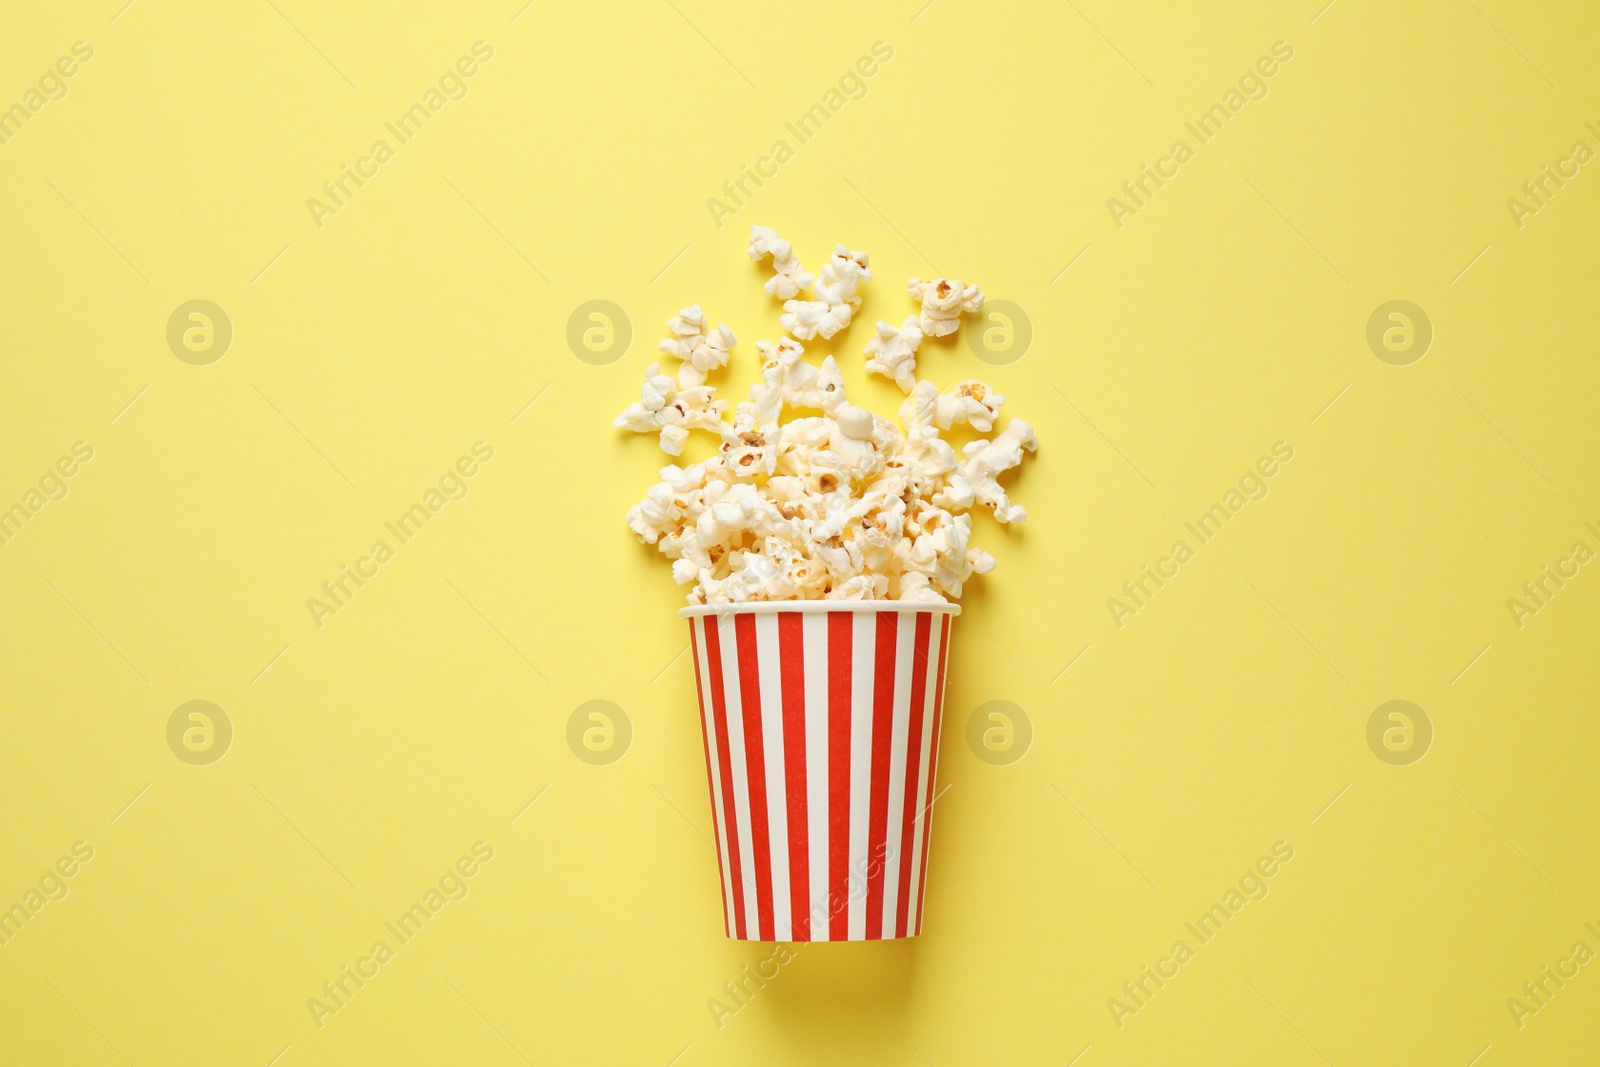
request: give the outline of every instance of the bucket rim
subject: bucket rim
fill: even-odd
[[[961,605],[951,602],[931,602],[888,600],[798,600],[794,601],[761,601],[689,606],[679,609],[678,613],[681,618],[693,618],[707,615],[750,614],[857,612],[878,612],[889,611],[911,613],[925,612],[955,616],[961,614]]]

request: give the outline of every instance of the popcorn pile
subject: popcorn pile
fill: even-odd
[[[613,425],[636,432],[656,432],[665,453],[680,457],[692,429],[718,437],[720,452],[703,462],[662,467],[661,480],[626,515],[631,530],[671,560],[678,584],[696,583],[688,598],[691,604],[806,599],[942,601],[960,596],[966,578],[995,568],[994,556],[969,544],[972,506],[989,507],[1001,524],[1026,521],[1025,508],[1012,504],[998,479],[1038,445],[1029,423],[1013,417],[999,434],[967,444],[960,455],[938,433],[964,423],[983,435],[992,432],[1005,398],[981,382],[965,379],[946,392],[915,377],[917,349],[925,336],[943,337],[957,330],[961,314],[980,311],[985,297],[978,286],[951,279],[909,280],[908,291],[921,307],[898,328],[881,320],[865,347],[866,369],[894,380],[908,396],[899,409],[901,426],[847,401],[838,365],[830,354],[815,366],[805,359],[804,341],[830,338],[850,325],[861,304],[858,285],[871,278],[867,254],[839,244],[816,276],[805,270],[789,242],[769,228],[755,226],[749,248],[751,260],[772,262],[765,292],[784,301],[780,323],[791,336],[756,343],[763,378],[729,420],[707,376],[726,365],[737,340],[725,324],[714,327],[699,306],[686,307],[670,320],[660,351],[680,360],[675,376],[649,366],[639,400],[620,414]],[[785,408],[818,410],[822,415],[779,420]]]

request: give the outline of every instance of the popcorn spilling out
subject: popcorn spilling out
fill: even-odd
[[[736,341],[726,326],[711,327],[699,306],[686,307],[668,323],[672,336],[659,347],[681,361],[675,377],[649,366],[640,399],[615,419],[615,426],[637,432],[659,432],[662,450],[679,457],[692,430],[702,430],[720,442],[716,455],[695,464],[664,466],[660,480],[626,516],[630,529],[672,561],[674,579],[691,584],[690,604],[806,599],[942,601],[959,596],[968,577],[994,569],[995,557],[970,544],[972,507],[989,508],[1001,524],[1026,521],[1026,509],[1013,504],[998,480],[1038,446],[1031,425],[1014,417],[993,437],[971,441],[958,453],[939,433],[961,425],[989,435],[1006,398],[978,380],[959,381],[948,393],[915,377],[915,353],[925,335],[946,336],[958,328],[960,315],[981,309],[984,296],[977,286],[944,279],[908,283],[922,310],[898,328],[881,321],[866,348],[868,370],[890,377],[908,394],[899,411],[901,426],[847,401],[839,367],[831,355],[812,365],[801,342],[845,330],[860,307],[859,284],[871,278],[867,255],[839,244],[815,278],[803,269],[789,242],[765,227],[754,227],[749,252],[754,261],[771,258],[775,274],[763,287],[786,304],[779,323],[793,336],[757,342],[762,378],[726,420],[727,400],[717,399],[707,377],[726,365]],[[809,413],[782,420],[786,408]]]

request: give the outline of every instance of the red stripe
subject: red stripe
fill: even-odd
[[[829,860],[827,884],[828,888],[829,940],[847,940],[848,933],[849,858],[852,666],[854,613],[849,611],[828,612],[828,842]]]
[[[939,743],[945,682],[946,662],[951,616],[945,613],[942,618],[942,624],[935,694],[934,717],[930,742],[928,782],[922,816],[923,820],[923,836],[919,874],[919,895],[916,918],[916,933],[920,934],[926,890],[928,840],[931,835],[931,806],[933,802],[933,790],[936,778],[936,765]]]
[[[710,744],[706,724],[706,697],[704,679],[702,675],[696,630],[696,620],[691,618],[689,622],[691,645],[701,717],[703,748],[705,754],[708,792],[713,810],[714,845],[716,849],[721,883],[725,888],[727,884],[727,874],[723,864],[719,829],[715,815],[716,791],[713,783],[710,759]],[[727,895],[725,891],[721,896],[725,915],[725,927],[731,934],[733,927],[728,912]]]
[[[923,612],[916,615],[912,664],[912,679],[901,837],[901,854],[896,863],[899,871],[895,936],[907,936],[909,893],[912,865],[910,851],[913,846],[913,834],[916,811],[926,688],[929,643],[932,613]]]
[[[783,712],[784,760],[786,790],[792,941],[810,941],[810,889],[806,742],[806,703],[804,679],[803,613],[785,612],[778,615],[779,654]]]
[[[878,940],[882,935],[886,837],[888,810],[888,787],[894,690],[897,611],[879,611],[877,616],[869,798],[867,912],[865,937]]]
[[[719,633],[717,616],[709,614],[700,617],[706,645],[713,713],[716,728],[724,823],[728,836],[729,870],[734,906],[734,929],[737,940],[746,938],[746,914],[743,897],[743,875],[733,785]]]
[[[735,616],[739,680],[743,713],[745,758],[748,776],[748,791],[756,881],[759,940],[774,941],[773,894],[767,800],[767,787],[761,709],[758,654],[754,613],[740,613]]]

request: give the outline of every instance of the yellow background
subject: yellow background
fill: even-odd
[[[14,504],[79,439],[96,454],[0,553],[1,905],[10,906],[80,839],[96,854],[0,953],[0,1060],[8,1064],[883,1063],[1547,1065],[1600,1059],[1600,966],[1590,964],[1519,1030],[1505,1002],[1600,923],[1595,701],[1600,576],[1591,564],[1519,630],[1505,602],[1600,522],[1593,312],[1600,175],[1592,162],[1519,230],[1505,202],[1600,123],[1599,17],[1579,2],[1048,4],[713,5],[705,0],[360,5],[105,0],[11,7],[0,42],[0,103],[10,105],[78,39],[95,55],[0,153],[4,213],[0,505]],[[779,329],[744,247],[751,222],[778,227],[814,268],[835,239],[872,253],[862,321],[834,341],[855,396],[889,411],[899,392],[860,368],[872,320],[906,315],[905,277],[945,271],[1026,310],[1035,340],[1018,363],[983,366],[961,340],[924,347],[924,376],[987,378],[1037,427],[1041,451],[1013,483],[1027,526],[976,525],[1001,567],[975,583],[955,632],[924,937],[900,943],[807,946],[720,1029],[706,1003],[771,947],[725,941],[679,588],[621,523],[663,459],[649,440],[612,431],[673,311],[695,301],[739,334],[733,396],[753,377],[753,341]],[[1106,604],[1279,439],[1295,459],[1137,615],[1116,627]],[[337,215],[314,225],[306,204],[480,38],[495,56]],[[305,1006],[480,839],[494,860],[320,1030]],[[1295,57],[1121,229],[1105,204],[1280,39]],[[321,629],[305,605],[479,439],[495,457]],[[721,229],[705,204],[880,39],[894,58]],[[1280,839],[1295,858],[1120,1029],[1106,1005]],[[1420,304],[1436,334],[1421,362],[1392,367],[1366,347],[1367,317],[1392,298]],[[191,767],[167,748],[168,717],[192,698],[222,706],[236,733],[219,763]],[[1013,701],[1032,722],[1032,748],[1006,767],[980,762],[965,740],[968,716],[988,700]],[[235,339],[220,362],[193,367],[167,348],[167,318],[192,298],[225,308]],[[635,336],[624,359],[594,367],[567,348],[567,317],[592,298],[625,308]],[[1393,767],[1367,747],[1367,718],[1391,698],[1419,704],[1435,730],[1425,759]],[[619,763],[591,767],[565,741],[572,709],[598,698],[626,709],[634,739]]]

